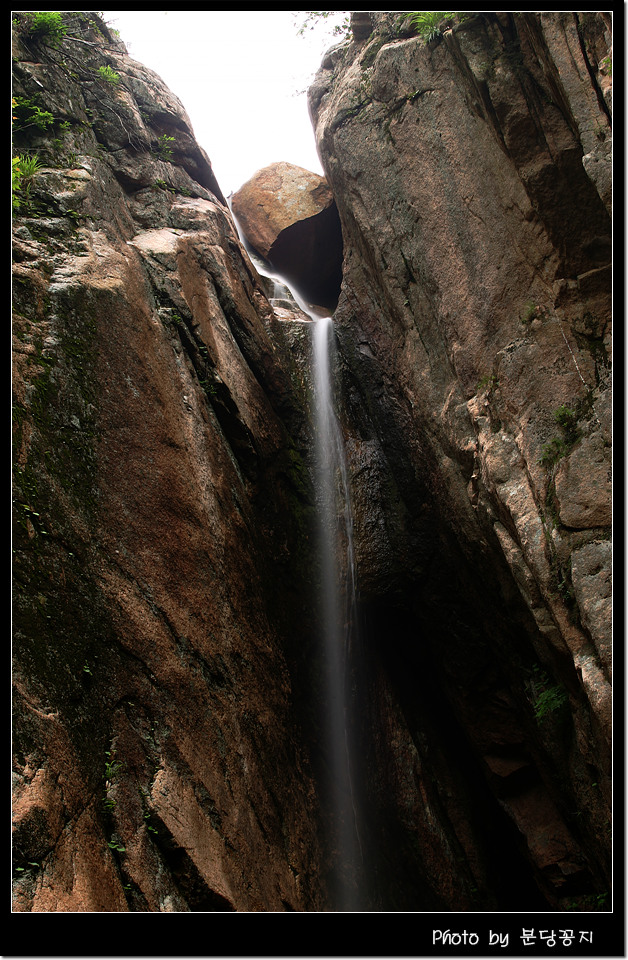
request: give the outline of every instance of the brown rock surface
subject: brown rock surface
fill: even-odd
[[[307,757],[297,735],[300,698],[292,688],[290,609],[296,596],[300,617],[307,609],[308,489],[289,419],[294,388],[269,331],[276,319],[199,148],[181,106],[153,73],[131,60],[101,21],[68,16],[68,51],[80,52],[81,83],[60,63],[65,49],[18,39],[14,95],[27,99],[49,89],[51,100],[37,101],[69,124],[57,139],[33,126],[16,131],[16,150],[38,153],[42,167],[14,217],[14,585],[15,911],[199,911],[316,909],[322,903],[316,822],[318,805]],[[121,76],[116,86],[91,79],[104,62]],[[170,161],[155,146],[165,131],[177,141]],[[302,627],[298,646],[308,648],[308,628]],[[277,605],[279,583],[293,584]]]
[[[334,308],[338,298],[342,266],[342,237],[335,203],[331,190],[323,177],[295,165],[282,162],[268,166],[259,171],[231,197],[231,206],[240,228],[246,239],[257,253],[309,303]]]
[[[518,774],[501,806],[528,839],[526,855],[543,877],[542,886],[557,903],[569,895],[563,849],[579,862],[609,846],[607,813],[587,784],[594,767],[609,798],[610,705],[608,608],[610,508],[609,442],[610,330],[608,163],[611,132],[606,64],[612,47],[607,15],[594,13],[482,14],[467,16],[427,45],[408,28],[399,33],[395,13],[371,13],[374,29],[366,43],[346,43],[327,56],[308,94],[319,153],[342,219],[345,259],[341,296],[335,316],[344,367],[359,580],[380,611],[382,625],[394,618],[403,626],[390,642],[401,672],[415,673],[427,659],[475,752],[501,757],[518,768],[522,743],[534,758],[526,778]],[[540,827],[558,792],[586,806],[588,838],[552,813],[554,848]],[[563,722],[579,748],[562,759],[550,731]],[[539,720],[536,733],[528,728],[518,705],[528,701]],[[518,680],[506,666],[516,647],[522,657]],[[402,601],[398,584],[406,578],[413,601]],[[439,578],[449,583],[448,599],[440,593]],[[372,641],[386,661],[394,655]]]
[[[569,456],[560,463],[555,478],[557,503],[561,522],[568,528],[588,529],[598,527],[610,527],[612,520],[612,491],[610,449],[604,444],[602,436],[598,433],[582,440]]]
[[[252,265],[181,105],[153,73],[134,62],[96,14],[63,14],[72,38],[52,48],[17,26],[14,48],[14,95],[52,112],[53,131],[17,124],[13,149],[37,154],[42,164],[14,217],[14,638],[14,912],[315,912],[335,909],[329,823],[322,787],[328,762],[313,523],[311,325]],[[372,13],[373,33],[327,54],[310,96],[320,147],[346,239],[343,289],[336,314],[337,388],[351,480],[359,602],[347,684],[355,707],[347,739],[357,746],[352,798],[362,841],[362,905],[370,911],[557,910],[605,903],[610,889],[610,550],[606,468],[610,435],[609,229],[604,178],[590,179],[608,149],[608,75],[600,69],[611,41],[603,14],[478,14],[430,44],[396,29],[395,14]],[[597,464],[600,488],[586,487],[587,463]],[[103,64],[120,73],[117,85],[97,78]],[[578,87],[596,81],[601,99]]]

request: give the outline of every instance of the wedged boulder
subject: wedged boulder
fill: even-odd
[[[281,161],[261,169],[231,197],[231,206],[243,236],[257,254],[261,257],[309,303],[331,309],[337,305],[342,273],[342,236],[339,218],[332,192],[325,178],[296,165]]]

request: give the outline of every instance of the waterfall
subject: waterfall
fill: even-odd
[[[246,238],[232,209],[231,200],[231,194],[226,199],[238,236],[254,266],[259,274],[272,281],[271,302],[281,299],[288,293],[300,309],[314,321],[323,315],[327,315],[328,311],[317,307],[307,302],[293,286],[275,272],[273,268],[263,260],[259,254],[253,249]]]
[[[357,630],[356,581],[350,489],[343,436],[334,408],[333,374],[335,337],[332,317],[305,301],[294,287],[269,269],[247,242],[231,210],[238,235],[258,272],[272,281],[271,302],[279,303],[287,291],[312,322],[312,368],[314,393],[315,479],[318,520],[318,557],[321,571],[320,590],[322,636],[320,653],[324,669],[323,729],[327,762],[326,782],[322,784],[325,820],[331,824],[331,901],[334,910],[347,911],[363,909],[362,881],[363,867],[354,782],[355,752],[352,748],[352,662],[354,642]]]
[[[356,625],[356,586],[351,505],[343,437],[334,409],[333,386],[334,329],[331,317],[316,319],[313,326],[313,365],[315,396],[315,439],[316,488],[318,511],[318,545],[321,570],[322,654],[324,659],[326,700],[325,705],[327,746],[329,750],[327,796],[333,828],[333,891],[335,907],[340,910],[359,910],[359,877],[361,870],[361,855],[352,771],[351,728],[351,672],[352,640]]]

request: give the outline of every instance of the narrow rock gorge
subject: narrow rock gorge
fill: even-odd
[[[341,225],[333,246],[302,240],[316,303],[334,311],[336,405],[345,445],[352,513],[357,596],[351,665],[356,816],[362,841],[358,909],[370,912],[606,912],[612,907],[611,496],[611,16],[603,12],[458,14],[426,40],[401,13],[353,14],[351,36],[328,50],[307,97],[326,182],[321,203]],[[328,703],[321,662],[311,357],[312,323],[255,266],[183,106],[155,73],[135,61],[97,13],[15,14],[13,31],[13,278],[13,912],[325,912],[339,909],[334,897],[334,852],[323,786],[331,761],[324,733]],[[309,213],[286,230],[298,250]],[[332,278],[324,296],[315,285],[324,274]],[[246,199],[234,213],[245,228]]]

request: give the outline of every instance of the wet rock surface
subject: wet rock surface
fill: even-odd
[[[335,202],[331,190],[323,177],[290,163],[275,163],[259,171],[232,196],[231,203],[234,214],[244,235],[256,252],[308,302],[317,306],[334,309],[337,304],[342,273],[342,236]]]
[[[55,48],[17,28],[14,40],[14,91],[25,119],[14,131],[14,150],[38,155],[41,166],[14,215],[13,409],[14,413],[14,911],[19,912],[315,912],[334,909],[320,784],[326,771],[311,462],[311,324],[286,294],[255,270],[182,106],[157,76],[134,61],[96,15],[65,15],[71,39]],[[481,14],[465,20],[427,45],[387,12],[354,19],[354,40],[330,50],[309,94],[318,142],[345,241],[342,287],[336,313],[338,401],[350,467],[361,626],[351,666],[357,752],[356,803],[364,841],[365,909],[377,911],[591,910],[610,905],[610,690],[611,668],[609,157],[610,24],[604,14]],[[28,122],[24,103],[52,113],[52,129]],[[105,65],[118,74],[117,83],[100,76]]]
[[[323,901],[317,850],[317,799],[299,727],[300,696],[290,646],[308,647],[308,626],[294,639],[293,614],[311,623],[308,547],[311,494],[302,459],[305,425],[296,396],[301,384],[270,334],[278,322],[180,104],[153,73],[133,61],[97,18],[70,18],[69,39],[59,49],[18,34],[14,95],[49,109],[55,118],[54,136],[32,125],[16,131],[16,148],[38,154],[41,167],[14,220],[14,741],[15,755],[14,849],[15,911],[279,911],[317,908]],[[98,68],[107,64],[120,76],[116,84],[98,79]],[[61,61],[72,52],[79,57],[81,81]]]
[[[534,903],[533,887],[552,905],[593,902],[586,890],[608,887],[611,693],[610,684],[610,319],[608,187],[610,22],[605,14],[481,14],[462,17],[427,44],[392,13],[372,13],[373,33],[332,48],[308,93],[318,148],[342,221],[345,260],[341,296],[335,316],[344,370],[344,402],[354,502],[359,579],[371,622],[370,657],[383,663],[378,685],[389,685],[409,721],[405,737],[421,742],[430,711],[420,709],[422,672],[437,677],[457,734],[448,743],[451,758],[464,743],[504,815],[502,842],[510,850],[509,829],[525,840],[518,901]],[[409,815],[404,843],[427,828],[431,803]],[[489,862],[476,850],[470,857],[485,897]],[[471,836],[459,806],[449,820],[460,841]],[[398,825],[383,776],[372,789]],[[442,778],[434,791],[442,804],[457,793]],[[364,737],[379,741],[377,722]],[[414,790],[398,788],[409,806]]]

